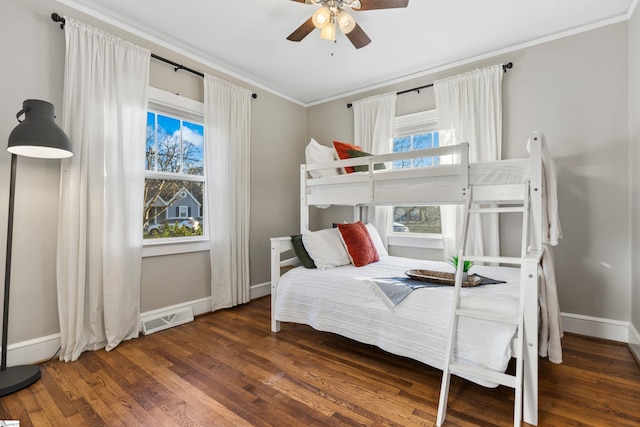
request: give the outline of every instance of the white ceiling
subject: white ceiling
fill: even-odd
[[[353,16],[373,42],[357,51],[341,32],[335,43],[319,39],[319,30],[315,30],[300,42],[290,42],[285,38],[309,17],[318,7],[289,0],[58,0],[59,2],[167,46],[227,73],[304,105],[311,105],[406,77],[415,76],[500,51],[504,51],[538,41],[627,19],[636,0],[410,0],[407,8],[352,12]]]

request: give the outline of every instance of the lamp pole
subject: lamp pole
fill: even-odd
[[[40,368],[36,365],[24,365],[11,367],[7,368],[7,355],[8,351],[7,347],[8,335],[9,313],[10,283],[12,253],[13,225],[15,190],[15,182],[17,159],[16,154],[11,153],[11,170],[9,192],[9,204],[7,234],[4,293],[2,335],[2,356],[0,366],[0,397],[17,391],[28,386],[38,380],[41,376]]]
[[[5,371],[7,362],[7,342],[8,330],[9,308],[10,284],[12,249],[13,221],[15,190],[15,180],[17,157],[14,153],[11,156],[11,170],[9,192],[9,206],[7,232],[6,253],[5,271],[4,292],[3,317],[2,330],[2,355],[0,367],[0,371]]]

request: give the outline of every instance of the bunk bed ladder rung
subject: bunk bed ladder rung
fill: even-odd
[[[520,294],[517,314],[513,319],[478,311],[460,308],[462,274],[456,274],[453,295],[453,303],[449,334],[445,357],[436,425],[441,427],[445,421],[451,375],[462,375],[504,385],[514,388],[514,426],[520,426],[522,417],[523,367],[524,339],[522,339],[524,320],[524,293],[525,286],[520,286]],[[529,186],[527,182],[524,193],[524,199],[521,206],[497,207],[482,207],[474,206],[472,193],[473,189],[468,192],[461,233],[460,248],[458,252],[458,261],[457,272],[461,271],[464,261],[471,260],[478,262],[490,262],[522,265],[522,259],[526,254],[529,226]],[[484,368],[459,363],[454,361],[454,350],[459,317],[467,317],[511,324],[516,326],[515,352],[513,356],[516,360],[515,375],[504,374],[488,370]],[[519,211],[522,215],[522,251],[521,258],[510,257],[465,256],[466,245],[470,216],[473,214],[502,213]]]
[[[498,384],[512,388],[516,388],[517,384],[517,378],[513,375],[493,371],[460,363],[451,363],[449,367],[451,372],[457,375],[464,375],[477,378],[489,382]]]

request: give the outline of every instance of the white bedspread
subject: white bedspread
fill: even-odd
[[[283,275],[278,285],[275,318],[280,321],[307,324],[318,330],[336,333],[365,343],[372,344],[392,353],[412,358],[439,369],[443,368],[451,316],[453,287],[447,286],[417,289],[395,307],[385,301],[384,295],[370,278],[403,277],[405,271],[412,269],[426,269],[442,271],[453,271],[451,266],[444,263],[385,256],[379,262],[357,268],[351,265],[327,270],[296,268]],[[511,357],[511,342],[515,332],[515,326],[465,318],[460,318],[454,358],[472,364],[478,364],[494,371],[504,372]],[[519,292],[519,269],[502,267],[474,266],[471,272],[495,279],[506,280],[506,284],[488,285],[462,289],[461,307],[482,307],[493,312],[516,315]],[[485,386],[496,385],[468,378]],[[485,298],[491,294],[491,301]]]

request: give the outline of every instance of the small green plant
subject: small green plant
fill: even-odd
[[[463,261],[463,272],[468,272],[469,269],[474,265],[473,261]],[[452,256],[452,257],[449,262],[457,270],[458,262],[458,256]]]

